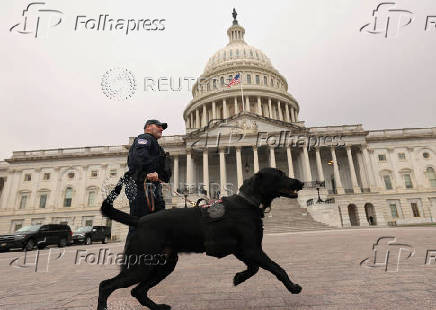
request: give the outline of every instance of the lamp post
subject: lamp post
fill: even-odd
[[[187,198],[189,193],[188,188],[185,184],[185,186],[183,191],[184,199],[184,207],[187,208]]]

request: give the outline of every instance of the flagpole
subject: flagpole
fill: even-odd
[[[242,83],[242,74],[239,75],[241,75],[240,80],[241,91],[242,103],[242,107],[243,109],[241,110],[245,111],[245,105],[243,92]]]

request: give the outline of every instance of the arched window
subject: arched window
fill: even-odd
[[[64,203],[64,207],[71,207],[72,199],[73,189],[71,187],[67,187],[65,191]]]
[[[224,87],[224,77],[221,77],[220,79],[220,83],[221,87]]]
[[[436,187],[436,174],[433,168],[432,167],[428,167],[426,170],[427,177],[429,180],[429,184],[430,182],[431,187]]]
[[[247,74],[247,84],[251,84],[251,75],[249,74]]]

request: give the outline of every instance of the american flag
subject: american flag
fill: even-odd
[[[236,85],[240,83],[240,75],[239,73],[235,75],[235,76],[226,86],[229,88],[234,85]]]

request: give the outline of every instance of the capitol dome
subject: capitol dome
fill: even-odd
[[[245,29],[237,24],[229,28],[227,32],[229,39],[227,46],[217,51],[209,60],[205,68],[204,74],[207,74],[224,67],[229,64],[234,65],[251,65],[256,66],[274,71],[276,71],[272,66],[269,58],[260,50],[247,44],[244,40]]]
[[[288,92],[288,85],[286,79],[273,67],[269,58],[259,49],[249,45],[244,41],[245,29],[238,23],[235,11],[233,11],[233,24],[226,30],[229,41],[227,45],[213,54],[209,59],[203,72],[193,86],[192,91],[193,98],[186,108],[183,115],[188,132],[205,127],[213,119],[226,119],[244,112],[254,113],[260,116],[281,121],[296,123],[299,110],[299,106],[295,99]],[[240,77],[236,84],[230,87],[229,83],[236,77]]]

